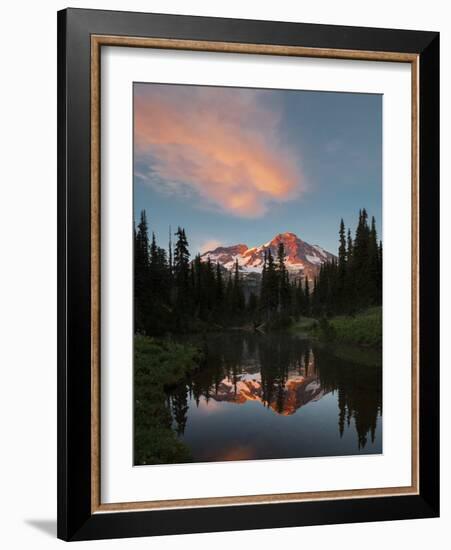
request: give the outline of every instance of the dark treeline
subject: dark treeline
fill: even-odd
[[[286,264],[284,245],[280,242],[275,258],[269,248],[265,252],[261,283],[258,291],[247,291],[237,261],[232,272],[208,260],[202,261],[200,255],[191,258],[185,229],[179,227],[173,236],[169,230],[168,251],[157,245],[154,233],[150,236],[145,210],[141,212],[139,224],[135,228],[134,242],[135,258],[134,286],[135,332],[150,335],[162,334],[175,331],[184,332],[248,324],[278,327],[287,325],[301,316],[325,317],[340,314],[350,314],[373,305],[380,305],[382,298],[382,244],[378,241],[374,217],[369,227],[367,213],[364,208],[359,214],[359,219],[354,239],[341,221],[339,233],[339,254],[337,260],[323,264],[314,282],[305,277],[290,278]]]
[[[339,231],[339,251],[337,260],[323,264],[314,283],[311,305],[311,312],[313,316],[318,317],[331,316],[339,314],[352,314],[372,306],[380,306],[382,302],[382,242],[378,240],[375,220],[373,216],[369,226],[367,213],[365,209],[359,211],[359,217],[354,239],[352,238],[350,229],[346,230],[342,219]]]
[[[246,305],[242,279],[238,264],[231,274],[218,264],[214,264],[210,261],[201,261],[200,254],[191,260],[187,237],[184,229],[179,227],[174,235],[174,244],[169,230],[168,252],[157,245],[154,233],[150,239],[145,211],[142,211],[139,223],[135,229],[135,281],[134,294],[135,316],[135,332],[150,335],[156,335],[174,331],[179,332],[197,331],[217,327],[241,324],[249,319],[254,309],[255,299],[251,296]]]

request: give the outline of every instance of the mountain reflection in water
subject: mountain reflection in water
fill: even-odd
[[[204,350],[204,362],[201,369],[177,387],[168,391],[168,402],[173,420],[173,426],[179,437],[190,449],[194,461],[215,461],[247,459],[334,456],[382,453],[382,372],[380,351],[323,347],[308,340],[282,333],[262,335],[252,333],[230,332],[209,335],[184,337]]]

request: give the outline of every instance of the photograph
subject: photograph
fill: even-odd
[[[265,537],[283,528],[325,526],[380,522],[396,525],[405,519],[437,518],[440,513],[440,314],[439,269],[440,33],[431,19],[398,9],[399,19],[344,18],[342,6],[331,5],[330,23],[310,12],[265,18],[263,12],[214,15],[207,5],[196,14],[130,11],[69,8],[58,10],[57,23],[57,265],[57,537],[66,541],[174,535],[265,530]]]
[[[134,350],[133,355],[133,461],[135,466],[189,463],[374,455],[383,453],[382,330],[383,311],[382,294],[383,231],[382,206],[382,153],[383,95],[315,90],[249,88],[133,82],[133,273]]]

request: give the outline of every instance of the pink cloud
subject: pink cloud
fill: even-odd
[[[280,113],[264,101],[263,93],[258,91],[207,87],[145,85],[135,95],[134,122],[135,161],[139,162],[141,174],[144,166],[148,173],[144,179],[163,192],[190,194],[194,193],[202,207],[208,207],[242,217],[257,217],[266,213],[271,203],[287,201],[299,195],[303,187],[297,157],[292,150],[281,144],[280,139],[283,130]]]

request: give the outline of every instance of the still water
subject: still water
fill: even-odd
[[[230,332],[184,338],[203,349],[204,361],[202,368],[177,387],[168,390],[167,399],[171,410],[173,426],[179,437],[189,448],[195,462],[373,454],[382,452],[382,372],[380,352],[355,348],[327,347],[295,335],[275,333],[268,335],[239,332]]]

